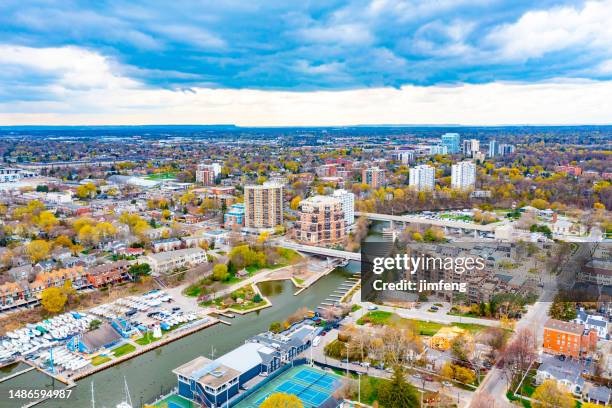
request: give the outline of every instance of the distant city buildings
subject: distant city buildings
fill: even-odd
[[[343,189],[339,189],[334,191],[333,196],[341,201],[344,214],[345,223],[346,227],[353,225],[355,221],[355,196],[353,193]]]
[[[581,175],[582,173],[582,168],[577,166],[566,165],[562,165],[560,166],[556,166],[555,168],[555,172],[563,172],[569,174],[567,175],[572,175],[577,177]]]
[[[419,191],[429,190],[433,190],[435,187],[435,168],[431,166],[427,165],[422,165],[411,168],[409,172],[409,186]]]
[[[499,145],[497,141],[495,140],[490,140],[489,143],[488,156],[492,158],[492,157],[496,157],[499,153]]]
[[[267,182],[262,185],[248,185],[244,187],[245,223],[245,228],[258,229],[270,229],[283,224],[283,186],[276,183]]]
[[[465,156],[472,157],[475,153],[480,151],[480,141],[477,139],[467,139],[463,141],[462,149]]]
[[[394,150],[396,151],[392,151],[390,155],[392,160],[393,160],[402,164],[406,165],[413,161],[414,161],[415,154],[414,150]]]
[[[328,245],[342,242],[346,236],[346,229],[345,216],[342,201],[336,197],[318,195],[301,201],[299,205],[299,220],[296,224],[296,240],[315,245]]]
[[[376,166],[374,167],[370,167],[362,169],[362,182],[369,185],[374,189],[381,187],[385,184],[385,170]]]
[[[447,133],[441,136],[441,144],[447,148],[447,154],[454,154],[459,153],[460,149],[460,135],[457,133]]]
[[[430,147],[430,154],[433,155],[444,155],[448,154],[448,147],[444,145],[434,145]]]
[[[199,164],[196,173],[196,182],[198,182],[208,186],[214,185],[217,178],[221,173],[221,165],[218,163],[214,163],[212,164]]]
[[[37,175],[36,173],[22,169],[14,168],[0,167],[0,183],[10,183],[17,182],[23,179],[36,177]]]
[[[476,180],[476,167],[474,163],[470,161],[463,161],[452,165],[451,172],[451,187],[455,189],[465,190],[474,188]]]
[[[498,154],[501,156],[503,156],[514,153],[515,151],[515,146],[510,144],[501,144],[499,145]]]

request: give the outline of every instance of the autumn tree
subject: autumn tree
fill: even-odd
[[[66,295],[62,289],[55,287],[51,287],[43,290],[41,297],[41,304],[45,310],[51,313],[58,313],[62,311],[68,299],[67,295]]]
[[[229,278],[229,274],[227,265],[225,264],[220,263],[215,265],[214,264],[212,275],[214,280],[221,281],[225,281]]]
[[[538,386],[534,391],[531,397],[532,400],[531,405],[535,408],[572,408],[575,406],[575,402],[570,393],[564,389],[554,380],[545,380],[542,385]]]
[[[260,406],[260,408],[303,408],[302,402],[296,395],[284,393],[277,392],[270,395]]]
[[[33,240],[27,244],[26,248],[26,252],[30,258],[33,263],[37,263],[45,259],[49,256],[50,248],[50,244],[44,240],[39,239]]]

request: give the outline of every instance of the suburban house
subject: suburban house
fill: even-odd
[[[174,238],[163,239],[157,240],[152,242],[151,245],[153,252],[158,252],[175,250],[181,248],[182,244],[181,240]]]
[[[609,336],[609,322],[605,317],[596,315],[590,315],[585,312],[583,308],[577,312],[577,316],[574,320],[575,323],[584,324],[587,329],[596,331],[599,339],[607,339]]]
[[[238,394],[245,386],[250,381],[258,376],[266,376],[278,370],[285,364],[290,364],[300,353],[308,348],[320,330],[304,321],[293,326],[286,331],[278,334],[268,332],[255,336],[239,347],[213,361],[201,356],[173,370],[177,377],[179,395],[205,406],[221,406]]]
[[[535,378],[535,382],[538,386],[546,380],[554,380],[565,387],[567,390],[577,396],[581,396],[585,381],[582,375],[583,370],[588,369],[587,364],[571,359],[560,360],[558,357],[549,355],[542,355],[542,364],[538,367]]]
[[[207,261],[206,251],[198,247],[194,248],[189,248],[150,254],[142,258],[142,261],[149,264],[154,274],[164,273],[173,271],[179,268],[193,266]]]
[[[98,288],[110,284],[118,283],[127,280],[131,279],[128,271],[131,264],[128,261],[123,260],[101,265],[89,269],[88,274],[88,280],[94,287]]]
[[[562,321],[554,319],[549,319],[544,326],[544,335],[543,346],[544,352],[555,355],[562,355],[576,359],[588,354],[594,350],[597,344],[597,332],[586,328],[584,324]]]

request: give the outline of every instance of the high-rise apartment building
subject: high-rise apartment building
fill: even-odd
[[[436,154],[444,155],[448,154],[448,147],[444,145],[434,145],[430,146],[430,154],[433,155],[438,155]]]
[[[488,155],[489,157],[493,157],[497,156],[500,152],[499,151],[499,145],[497,141],[495,140],[490,140],[489,143]]]
[[[196,182],[202,183],[204,185],[214,185],[216,179],[221,173],[221,165],[218,163],[213,163],[211,164],[199,164],[196,171]]]
[[[262,185],[245,185],[244,190],[245,220],[245,227],[258,229],[273,228],[283,224],[283,186],[277,183],[266,182]]]
[[[498,151],[501,156],[503,156],[514,153],[515,149],[515,146],[510,144],[501,144]]]
[[[420,165],[414,167],[410,169],[409,174],[409,186],[419,191],[428,190],[433,190],[435,187],[435,168],[431,166],[427,165]]]
[[[457,133],[447,133],[441,136],[441,144],[447,148],[447,154],[454,154],[459,153],[460,149],[460,135]]]
[[[355,220],[355,209],[354,211],[355,203],[355,197],[353,193],[343,189],[339,189],[334,191],[333,196],[341,201],[344,214],[345,223],[347,227],[354,224]]]
[[[316,245],[328,245],[338,243],[344,240],[346,236],[346,228],[343,207],[341,200],[337,198],[329,196],[315,196],[301,201],[299,205],[299,220],[296,224],[296,228],[295,232],[297,240],[306,243]]]
[[[477,139],[468,139],[463,141],[463,149],[462,149],[465,156],[467,156],[472,157],[474,153],[479,151],[480,149],[480,141]]]
[[[470,161],[463,161],[452,165],[451,172],[451,187],[455,189],[465,190],[470,189],[475,187],[476,177],[476,167],[474,163]]]
[[[376,166],[374,167],[370,167],[362,169],[362,182],[369,185],[373,188],[379,188],[385,184],[385,170]]]

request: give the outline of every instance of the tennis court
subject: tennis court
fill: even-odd
[[[302,402],[305,408],[316,408],[323,404],[341,384],[341,377],[333,373],[307,366],[298,366],[292,368],[271,381],[260,390],[239,403],[236,408],[255,408],[260,406],[271,394],[279,392],[296,395]]]

